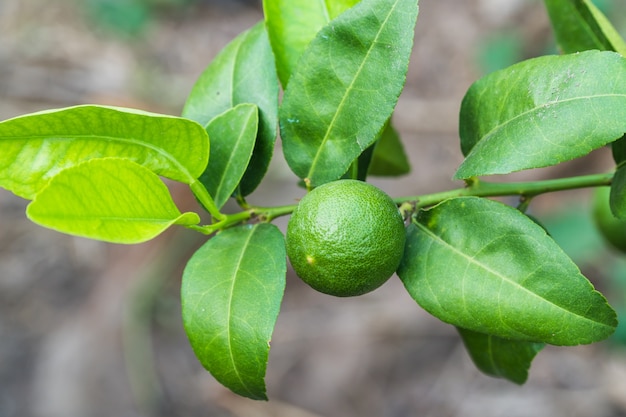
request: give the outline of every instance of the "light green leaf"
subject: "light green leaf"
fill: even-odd
[[[266,25],[269,37],[276,59],[277,72],[282,85],[286,88],[289,79],[295,68],[302,53],[320,30],[333,19],[343,12],[356,4],[360,0],[324,0],[320,1],[302,0],[263,0],[263,6]]]
[[[127,159],[117,158],[103,158],[90,160],[63,170],[53,177],[29,205],[26,212],[29,219],[42,226],[73,235],[115,243],[131,244],[144,242],[155,237],[174,224],[189,226],[198,224],[201,218],[195,213],[181,213],[175,205],[166,186],[153,171]]]
[[[362,0],[359,4],[348,10],[322,29],[303,54],[285,92],[279,115],[284,155],[290,167],[300,178],[307,179],[314,186],[337,179],[345,173],[353,161],[378,138],[379,134],[392,113],[404,84],[414,35],[414,27],[418,11],[417,0]]]
[[[463,179],[475,176],[510,173],[516,171],[553,165],[579,157],[616,140],[626,132],[626,60],[614,52],[587,51],[571,55],[541,57],[526,61],[488,75],[472,85],[463,99],[460,117],[461,148],[466,157],[456,173],[454,178]]]
[[[253,104],[240,104],[214,118],[207,126],[207,131],[212,139],[211,141],[210,162],[200,179],[212,196],[218,209],[222,207],[234,192],[248,165],[253,150],[258,128],[258,107]]]
[[[590,0],[544,0],[558,44],[565,53],[571,53],[594,49],[619,52],[622,56],[626,55],[626,43],[606,17]]]
[[[595,342],[606,338],[613,333],[617,324],[615,313],[604,298],[580,272],[576,266],[542,228],[518,210],[495,201],[476,197],[465,197],[447,200],[427,211],[420,212],[416,222],[409,227],[404,258],[397,272],[410,294],[424,309],[445,322],[480,333],[490,334],[501,338],[564,345],[575,345]]]
[[[205,126],[215,117],[238,104],[249,103],[257,105],[259,109],[259,127],[253,156],[241,182],[240,191],[243,196],[248,195],[258,186],[266,172],[271,159],[277,134],[278,92],[279,88],[273,55],[263,22],[260,22],[252,28],[240,34],[222,50],[200,76],[193,88],[184,107],[183,116],[196,121]]]
[[[49,179],[64,169],[93,158],[120,157],[132,160],[165,177],[189,184],[203,172],[208,161],[209,145],[207,134],[203,127],[190,120],[135,110],[102,106],[86,105],[23,115],[0,123],[0,186],[24,198],[31,199],[46,185]]]
[[[192,256],[184,271],[181,291],[184,326],[194,351],[203,366],[221,383],[237,394],[254,399],[267,399],[264,379],[272,334],[279,310],[285,286],[286,256],[283,234],[271,223],[241,226],[225,230],[211,239]]]
[[[381,135],[380,139],[376,142],[371,162],[369,168],[369,174],[376,176],[398,176],[406,174],[410,172],[410,164],[399,136],[397,132],[389,122],[385,127]]]
[[[492,335],[488,335],[457,327],[466,348],[474,364],[484,373],[494,377],[503,378],[518,384],[524,384],[528,377],[528,371],[535,356],[545,345],[541,343],[502,339]]]

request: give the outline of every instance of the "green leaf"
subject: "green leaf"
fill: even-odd
[[[153,171],[127,159],[117,158],[103,158],[90,160],[63,170],[53,177],[28,206],[26,213],[29,219],[42,226],[73,235],[115,243],[131,244],[145,242],[155,237],[174,224],[189,226],[198,224],[201,218],[195,213],[181,213],[175,205],[166,186]]]
[[[181,291],[184,326],[194,351],[203,366],[221,383],[237,394],[254,399],[267,399],[264,380],[271,336],[278,314],[285,286],[286,256],[283,234],[274,225],[263,224],[246,225],[224,230],[206,243],[191,258],[184,271]]]
[[[498,202],[476,197],[464,197],[447,200],[427,211],[420,212],[416,222],[409,227],[404,258],[397,272],[411,296],[425,309],[443,321],[456,326],[502,338],[562,345],[574,345],[595,342],[606,338],[613,333],[617,324],[615,313],[604,298],[580,272],[576,266],[542,228],[518,210]]]
[[[369,168],[369,174],[376,176],[398,176],[406,174],[410,172],[410,164],[399,136],[397,132],[389,122],[385,127],[381,135],[380,139],[376,142],[371,162]]]
[[[612,152],[613,158],[617,166],[610,189],[610,210],[614,216],[620,219],[626,219],[626,134],[619,139],[612,143]]]
[[[536,355],[545,345],[542,343],[537,343],[504,339],[491,335],[484,334],[457,327],[466,348],[474,364],[484,373],[492,376],[506,379],[518,384],[524,384],[528,377],[528,371],[532,361]]]
[[[248,165],[254,146],[258,128],[258,107],[253,104],[240,104],[216,117],[208,124],[206,128],[211,140],[210,162],[200,179],[212,196],[218,209],[222,207],[234,192]]]
[[[289,79],[295,68],[302,53],[320,30],[333,19],[343,12],[356,4],[360,0],[329,0],[321,1],[299,0],[263,0],[263,6],[266,25],[269,37],[276,59],[276,65],[279,78],[285,89]]]
[[[610,197],[609,201],[612,214],[617,218],[622,219],[626,219],[626,165],[621,165],[616,171],[614,175],[610,189]]]
[[[460,124],[461,148],[466,157],[454,177],[460,179],[484,175],[503,174],[526,169],[549,166],[583,156],[594,150],[614,141],[626,132],[626,60],[614,52],[587,51],[571,55],[541,57],[526,61],[486,76],[472,85],[465,96],[461,105]]]
[[[617,165],[621,164],[626,163],[626,134],[611,144],[612,155],[614,160]]]
[[[626,55],[626,43],[606,17],[590,0],[544,0],[558,44],[565,53],[571,53],[594,49],[620,52],[622,56]]]
[[[21,197],[31,199],[46,185],[49,179],[64,169],[93,158],[112,157],[121,157],[132,160],[165,177],[189,184],[203,172],[208,161],[209,145],[207,134],[203,127],[192,121],[180,118],[127,109],[102,106],[87,105],[30,114],[0,122],[0,185]]]
[[[279,88],[273,55],[263,22],[260,22],[252,28],[240,34],[222,50],[200,76],[193,88],[183,109],[183,116],[196,121],[205,126],[215,117],[238,104],[249,103],[257,105],[259,109],[259,129],[252,158],[240,185],[241,195],[248,195],[258,186],[266,172],[271,159],[277,134],[278,92]]]
[[[353,161],[378,138],[379,134],[392,113],[404,84],[414,35],[414,27],[418,11],[417,0],[363,0],[358,4],[345,12],[322,29],[303,54],[285,92],[279,116],[283,149],[287,162],[295,174],[316,186],[337,179],[345,173]]]

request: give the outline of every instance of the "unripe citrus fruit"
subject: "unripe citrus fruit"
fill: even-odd
[[[626,253],[626,221],[615,217],[612,213],[609,203],[610,191],[610,187],[597,187],[594,192],[593,207],[593,217],[597,227],[603,237],[616,249]]]
[[[371,184],[355,180],[339,180],[319,186],[303,197],[292,215],[287,228],[286,243],[287,254],[297,275],[311,287],[323,293],[341,297],[361,295],[377,288],[387,281],[396,270],[402,257],[406,237],[403,219],[396,205],[388,195]]]

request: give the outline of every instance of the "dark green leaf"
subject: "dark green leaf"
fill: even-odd
[[[462,102],[460,120],[461,147],[466,158],[455,174],[455,178],[463,179],[475,176],[510,173],[516,171],[553,165],[582,156],[619,138],[626,132],[626,60],[614,52],[587,51],[576,54],[561,56],[548,56],[532,59],[486,76],[472,85]]]
[[[344,178],[357,179],[361,181],[366,181],[368,174],[368,172],[374,152],[375,144],[373,144],[364,151],[353,163],[347,172],[341,177]]]
[[[282,84],[286,89],[289,79],[295,68],[302,53],[320,30],[333,19],[346,10],[356,4],[360,0],[343,0],[321,1],[299,0],[263,0],[263,7],[268,34],[276,59],[277,72]]]
[[[175,205],[166,186],[154,172],[132,161],[120,158],[103,158],[90,160],[63,170],[53,177],[29,205],[26,212],[28,217],[37,224],[65,233],[109,242],[126,244],[139,243],[152,239],[174,224],[186,225],[197,225],[201,220],[196,213],[181,214]]]
[[[24,198],[31,199],[55,174],[64,169],[93,158],[120,157],[132,160],[165,177],[190,184],[202,173],[206,166],[209,154],[209,140],[203,127],[189,120],[128,109],[88,105],[47,111],[17,117],[0,123],[0,185]]]
[[[626,134],[619,139],[612,143],[612,150],[613,158],[617,166],[612,182],[610,190],[610,209],[614,216],[620,219],[626,219]]]
[[[380,132],[392,113],[404,84],[414,35],[414,27],[417,15],[417,0],[363,0],[324,27],[310,44],[302,56],[286,90],[279,115],[284,154],[291,169],[301,178],[306,179],[314,186],[337,179],[346,172],[353,161],[378,138]]]
[[[610,189],[610,209],[614,216],[620,219],[626,219],[626,165],[622,164],[616,171],[614,175]]]
[[[626,134],[611,144],[613,159],[618,165],[626,162]]]
[[[259,127],[253,156],[241,182],[239,191],[245,196],[249,194],[258,186],[266,172],[271,159],[277,134],[278,92],[278,82],[273,55],[263,22],[260,22],[251,29],[241,34],[228,44],[215,58],[198,79],[188,98],[183,111],[183,116],[197,121],[205,126],[215,117],[238,104],[249,103],[257,105],[259,109]]]
[[[615,313],[604,298],[580,272],[576,266],[542,228],[516,209],[491,200],[474,197],[465,197],[447,200],[427,211],[420,212],[416,222],[409,227],[404,258],[397,272],[412,297],[425,309],[443,321],[467,329],[503,338],[563,345],[574,345],[595,342],[606,338],[613,333],[617,324]]]
[[[222,207],[234,192],[247,167],[253,150],[258,127],[258,107],[253,104],[240,104],[216,117],[207,125],[207,131],[211,139],[210,161],[205,171],[200,178],[213,198],[218,209]]]
[[[397,132],[389,122],[385,127],[381,135],[380,139],[376,142],[371,163],[369,169],[369,174],[376,176],[398,176],[406,174],[410,171],[410,164],[399,136]]]
[[[521,385],[526,382],[528,375],[528,371],[532,361],[536,355],[545,345],[542,343],[537,343],[503,339],[492,335],[488,335],[457,327],[466,348],[475,365],[484,373],[492,376],[506,379]]]
[[[590,0],[544,0],[558,44],[565,53],[571,53],[594,49],[620,52],[622,56],[626,55],[626,45],[623,39],[604,15]]]
[[[283,235],[276,227],[270,224],[257,224],[241,226],[225,230],[211,239],[192,256],[184,271],[181,291],[183,322],[194,352],[204,367],[221,383],[237,394],[255,399],[267,399],[264,380],[271,336],[279,310],[285,286],[286,258]]]

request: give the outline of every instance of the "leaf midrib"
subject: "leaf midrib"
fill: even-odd
[[[615,97],[621,97],[626,99],[626,93],[624,94],[606,94],[587,96],[574,97],[569,99],[557,100],[545,103],[541,105],[525,111],[509,119],[502,123],[496,125],[489,131],[480,137],[476,143],[475,147],[481,142],[488,139],[495,134],[495,132],[503,128],[507,125],[517,120],[535,112],[541,110],[566,103],[581,100],[591,100],[600,98]]]
[[[349,94],[353,89],[355,82],[359,77],[364,67],[370,56],[371,52],[376,44],[380,35],[386,27],[390,17],[395,10],[400,0],[396,0],[393,6],[385,18],[369,47],[355,75],[346,89],[344,94],[332,119],[319,146],[311,164],[311,166],[307,174],[307,178],[311,178],[316,168],[316,166],[326,143],[329,139],[330,133],[334,130],[334,126]]]
[[[250,394],[254,395],[254,391],[249,387],[243,379],[235,361],[231,340],[232,340],[231,333],[232,322],[231,318],[233,317],[232,310],[234,291],[240,267],[245,258],[245,254],[258,227],[254,226],[244,243],[241,247],[242,247],[239,258],[234,266],[235,275],[230,288],[227,308],[228,312],[227,323],[225,327],[227,332],[228,348],[227,348],[231,364],[237,378],[241,384]]]
[[[161,155],[167,160],[171,162],[173,167],[185,177],[189,184],[195,180],[187,168],[172,154],[168,152],[163,148],[154,145],[149,142],[134,138],[126,138],[104,135],[91,135],[71,134],[65,135],[56,133],[51,135],[38,135],[16,136],[6,136],[0,137],[0,143],[5,140],[22,141],[26,142],[31,139],[35,139],[47,141],[68,141],[68,142],[81,140],[90,141],[105,141],[116,142],[124,144],[129,144],[152,150],[156,153]],[[56,161],[52,161],[54,166],[60,165]],[[122,155],[117,157],[124,158]]]
[[[467,261],[481,268],[506,282],[543,301],[544,302],[570,314],[589,322],[601,325],[605,327],[612,327],[600,322],[596,321],[584,316],[582,316],[548,300],[542,297],[538,294],[522,286],[518,283],[509,279],[498,272],[477,261],[476,259],[465,254],[435,234],[429,229],[417,222],[417,226],[439,243],[448,248],[461,257],[467,259]]]

